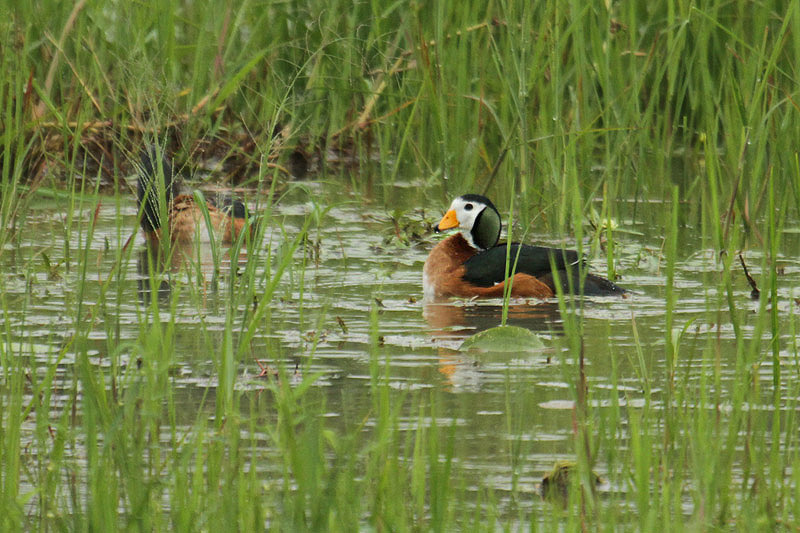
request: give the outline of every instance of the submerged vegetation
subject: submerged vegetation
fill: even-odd
[[[775,0],[682,2],[289,2],[0,0],[0,282],[0,530],[327,530],[492,529],[770,530],[800,526],[798,421],[797,264],[800,193],[800,3]],[[488,192],[516,222],[509,230],[515,241],[545,235],[607,262],[607,275],[636,292],[629,302],[613,304],[623,318],[589,319],[577,302],[560,299],[558,321],[542,371],[561,382],[571,403],[567,414],[553,415],[566,438],[561,447],[532,445],[547,413],[526,378],[506,372],[495,424],[484,429],[493,463],[470,465],[471,444],[458,439],[459,428],[490,409],[465,405],[453,383],[446,345],[423,346],[438,371],[421,372],[420,387],[400,387],[394,358],[423,348],[389,339],[387,298],[419,317],[421,284],[392,292],[395,271],[421,271],[420,229],[452,196]],[[262,222],[244,263],[229,265],[244,244],[167,272],[141,250],[130,178],[140,148],[158,141],[200,180],[246,189]],[[353,294],[344,276],[370,263],[345,232],[325,232],[332,210],[354,203],[387,219],[367,252],[386,261],[349,307],[336,305]],[[532,483],[561,458],[572,460],[565,506],[540,500]],[[332,337],[360,353],[340,370],[362,376],[359,387],[344,387],[318,360]],[[53,298],[58,318],[43,332],[32,312]],[[189,395],[179,377],[187,366],[206,373]],[[344,275],[321,281],[319,271],[334,259]],[[657,312],[638,313],[636,298],[658,300]],[[364,212],[335,220],[374,225]],[[597,471],[610,488],[593,490]],[[33,239],[27,227],[52,226]],[[297,334],[289,341],[282,335],[288,322]],[[491,482],[503,470],[502,489]],[[44,208],[59,214],[41,221]]]

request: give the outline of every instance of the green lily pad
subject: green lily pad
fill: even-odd
[[[564,460],[556,462],[552,471],[543,477],[540,487],[540,493],[543,499],[554,501],[566,507],[568,501],[569,487],[571,478],[579,472],[575,461]],[[595,487],[602,484],[602,479],[593,471],[589,471],[589,479],[593,486],[589,487],[593,494]]]
[[[488,352],[513,352],[538,351],[545,347],[541,337],[526,328],[515,326],[499,326],[478,333],[466,339],[459,348],[460,351],[474,350]]]

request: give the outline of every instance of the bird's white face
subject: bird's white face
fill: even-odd
[[[457,197],[452,202],[447,212],[437,228],[441,231],[450,228],[457,227],[466,234],[470,232],[473,228],[478,215],[486,208],[486,205],[480,202],[466,200],[462,197]]]

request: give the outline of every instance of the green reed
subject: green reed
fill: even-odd
[[[783,117],[793,112],[794,62],[800,43],[788,32],[798,8],[766,5],[750,10],[745,2],[696,6],[658,6],[645,10],[635,3],[610,8],[549,2],[526,6],[500,1],[487,6],[446,2],[431,6],[365,4],[338,6],[174,1],[153,8],[133,3],[107,10],[103,4],[4,6],[9,17],[3,28],[13,45],[4,64],[16,81],[5,86],[5,106],[16,118],[14,130],[33,142],[52,132],[74,139],[86,134],[80,124],[111,120],[115,133],[176,129],[185,145],[198,138],[224,139],[241,126],[268,150],[274,125],[290,125],[290,139],[312,149],[319,144],[342,146],[364,160],[377,155],[381,186],[393,182],[401,168],[431,176],[447,196],[484,187],[501,157],[505,158],[493,191],[502,203],[510,190],[523,195],[528,213],[543,211],[556,227],[564,223],[567,165],[578,169],[589,201],[609,182],[617,195],[668,195],[666,184],[677,168],[672,149],[701,150],[706,142],[721,145],[724,170],[736,178],[725,186],[747,194],[751,206],[763,211],[763,181],[746,178],[765,174],[767,165],[790,162],[792,151],[765,139],[790,139],[797,134],[795,123]],[[663,180],[643,180],[635,177],[642,165],[653,165]],[[33,94],[21,93],[26,81],[19,72],[32,73]],[[571,141],[577,149],[567,162],[559,155]],[[67,167],[77,154],[73,148],[61,156]],[[34,111],[43,117],[32,122],[18,120]],[[146,117],[155,112],[160,119],[152,125]],[[512,189],[514,175],[523,178]]]
[[[794,2],[625,3],[608,7],[577,2],[443,2],[423,4],[249,2],[69,3],[46,1],[1,3],[0,106],[3,116],[0,137],[0,224],[19,231],[33,203],[66,191],[63,249],[47,258],[78,278],[68,320],[73,330],[35,373],[21,355],[28,343],[6,322],[1,332],[0,523],[3,529],[81,530],[306,529],[450,529],[470,526],[492,528],[506,519],[490,486],[478,487],[474,512],[461,517],[466,490],[452,430],[442,425],[444,392],[393,392],[388,357],[380,344],[381,320],[374,306],[370,314],[369,401],[352,407],[343,426],[327,423],[317,375],[305,373],[293,384],[291,365],[277,364],[278,378],[257,394],[236,389],[234,378],[260,354],[259,335],[272,329],[271,308],[287,282],[306,295],[309,262],[296,257],[329,205],[309,193],[317,209],[296,232],[254,254],[241,274],[219,280],[227,295],[222,326],[202,321],[202,339],[183,339],[175,320],[180,297],[202,310],[207,286],[202,271],[169,275],[148,259],[150,303],[140,310],[138,339],[124,341],[118,333],[121,310],[105,304],[135,257],[121,220],[117,243],[108,243],[115,267],[102,279],[96,304],[85,269],[96,257],[90,213],[100,201],[101,176],[90,171],[91,122],[125,150],[137,149],[141,137],[176,135],[184,147],[199,139],[233,139],[244,131],[258,143],[256,158],[268,156],[275,126],[289,126],[289,141],[311,152],[336,147],[361,163],[345,178],[323,155],[319,163],[324,177],[390,206],[394,184],[410,176],[425,185],[411,193],[425,209],[439,210],[454,194],[485,191],[500,206],[512,206],[526,237],[545,232],[607,262],[608,275],[636,273],[624,250],[626,236],[610,223],[660,223],[665,234],[636,241],[654,246],[665,276],[663,338],[653,345],[639,341],[628,361],[607,330],[605,339],[591,339],[580,307],[560,299],[564,326],[562,370],[576,407],[572,449],[583,485],[572,483],[568,508],[541,506],[529,515],[518,481],[526,472],[524,433],[533,409],[508,382],[505,425],[512,438],[503,457],[513,471],[516,519],[532,528],[682,530],[793,526],[798,516],[797,372],[781,351],[797,359],[795,306],[778,307],[782,236],[800,214],[797,104],[800,9]],[[686,319],[675,286],[675,269],[693,253],[679,245],[689,231],[702,233],[704,246],[715,255],[715,269],[703,274],[706,311]],[[191,342],[208,352],[216,385],[189,414],[181,411],[173,376],[176,344]],[[587,377],[583,359],[599,341],[611,345],[612,388],[598,391]],[[759,272],[761,295],[754,310],[741,301],[738,251],[761,253],[750,266]],[[58,363],[71,353],[77,360],[64,405],[52,405]],[[586,488],[590,471],[602,466],[616,491],[597,499]],[[636,369],[642,398],[617,387],[622,365]],[[263,166],[253,181],[276,197],[282,175]],[[111,366],[98,365],[89,334],[101,330]],[[727,392],[720,367],[727,350],[735,350],[735,375]],[[589,228],[587,214],[598,205],[607,243],[601,251],[602,228]],[[734,330],[733,348],[714,333],[723,325]],[[164,282],[173,290],[165,305],[155,296]],[[15,232],[2,231],[0,253],[13,243]],[[266,204],[261,223],[280,227]],[[41,171],[39,155],[64,176]],[[24,274],[45,260],[25,258]],[[638,340],[636,316],[629,326]],[[769,364],[769,381],[758,373]],[[0,294],[4,314],[11,304]],[[34,489],[20,489],[23,477]]]

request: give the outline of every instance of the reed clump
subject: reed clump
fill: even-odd
[[[800,3],[775,0],[679,3],[491,2],[224,2],[220,0],[148,2],[0,2],[0,259],[11,274],[0,281],[0,530],[298,530],[531,528],[665,530],[794,528],[800,523],[796,303],[786,284],[800,206],[799,111]],[[377,294],[365,294],[359,323],[334,315],[346,344],[358,346],[358,385],[334,389],[317,357],[339,295],[321,299],[314,275],[337,250],[348,273],[346,236],[333,244],[319,237],[333,203],[320,189],[403,214],[395,203],[436,210],[457,194],[489,192],[500,208],[513,205],[515,240],[537,235],[572,243],[591,259],[606,258],[609,277],[664,304],[639,315],[636,303],[600,327],[577,302],[560,299],[561,330],[541,369],[572,403],[569,410],[545,409],[535,387],[509,370],[502,392],[485,401],[487,390],[457,390],[444,371],[419,372],[420,388],[398,386],[396,353],[424,349],[432,365],[446,366],[449,353],[422,342],[412,347],[386,339],[386,309]],[[194,168],[194,179],[254,188],[262,223],[246,264],[221,267],[227,256],[214,250],[210,272],[197,265],[171,272],[136,252],[136,216],[120,214],[131,199],[127,178],[141,145],[156,141]],[[557,506],[538,500],[531,460],[549,467],[566,455],[572,476]],[[34,336],[24,328],[37,300],[56,297],[40,287],[42,277],[63,280],[58,322]],[[23,246],[25,228],[46,200],[62,208],[55,237],[32,251]],[[200,357],[206,374],[189,388],[181,378],[182,363]],[[115,204],[114,231],[97,236],[99,212]],[[753,302],[739,266],[740,253],[761,289]],[[540,443],[537,432],[555,419],[561,424],[552,442]],[[486,440],[460,440],[460,427],[475,423]],[[294,218],[273,211],[289,197],[302,207]],[[643,288],[625,282],[647,274],[660,282]],[[418,237],[402,240],[396,219],[393,232],[413,256]],[[289,323],[299,331],[289,342],[275,333]],[[328,190],[295,183],[310,174]],[[692,262],[701,251],[714,258],[699,268]],[[264,359],[261,376],[245,375]],[[595,488],[595,471],[609,485]]]

